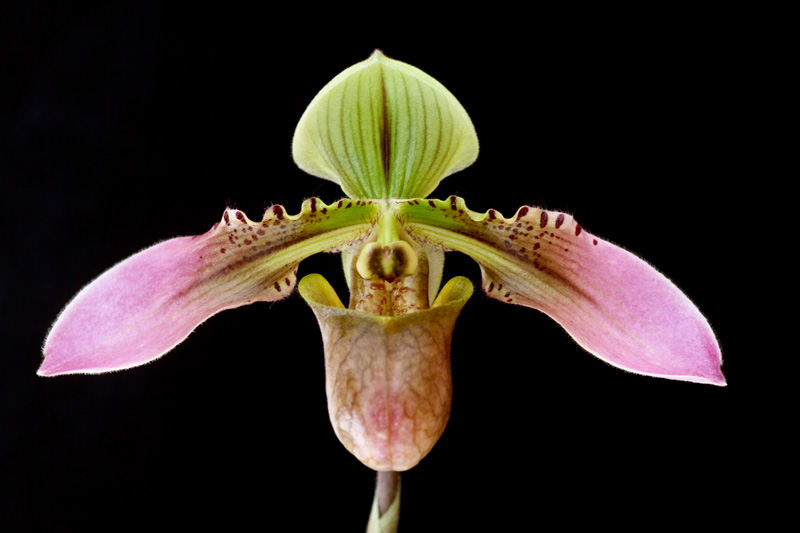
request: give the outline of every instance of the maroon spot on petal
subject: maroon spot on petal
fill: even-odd
[[[348,203],[345,207],[346,209],[351,208],[353,204],[352,202],[348,202]]]
[[[580,225],[578,224],[576,224],[575,231],[575,236],[579,236],[582,231],[582,229]]]
[[[337,203],[337,207],[340,208],[341,208],[343,204],[343,200],[341,200]]]
[[[249,245],[253,243],[252,242],[250,239],[245,239],[244,242],[245,245]]]
[[[324,208],[320,211],[324,214],[328,213],[327,212],[327,208]]]
[[[274,283],[274,287],[279,293],[281,290],[281,288],[279,283],[277,282]]]
[[[538,242],[534,244],[533,249],[534,250],[538,250],[540,247],[540,242],[539,244]]]
[[[261,236],[265,235],[266,232],[262,229],[259,229],[257,232],[258,235],[263,235]]]
[[[519,219],[526,215],[528,213],[529,209],[527,206],[525,206],[519,209],[517,219]]]
[[[507,291],[504,295],[505,298],[508,298],[510,295],[511,294],[509,290],[508,293]]]
[[[593,244],[596,246],[598,243],[597,239],[593,239]]]
[[[273,213],[277,218],[278,220],[282,220],[284,217],[284,213],[283,208],[279,205],[274,205],[272,208]]]
[[[542,211],[540,218],[540,227],[544,228],[547,224],[548,220],[548,214],[546,211]]]
[[[494,220],[496,217],[496,212],[494,209],[490,209],[488,213],[488,216],[489,220]]]
[[[457,210],[457,205],[456,201],[457,197],[455,195],[451,195],[449,199],[450,199],[450,205],[452,210]]]
[[[244,221],[245,219],[244,213],[241,211],[236,211],[236,218],[241,221]]]
[[[428,202],[431,207],[435,207],[436,205],[434,201],[433,200],[429,200]]]
[[[310,208],[312,213],[316,211],[316,204],[317,200],[316,197],[312,197],[310,200]]]
[[[494,283],[492,282],[490,282],[490,283],[486,290],[487,292],[491,292],[492,291],[494,287]]]
[[[565,215],[562,213],[557,216],[555,224],[556,229],[560,228],[563,223],[565,219]]]
[[[226,250],[224,247],[220,249],[220,252],[224,254],[226,251]]]
[[[291,286],[291,280],[290,282],[289,278],[285,278],[285,282],[287,286],[287,287]]]
[[[230,225],[229,214],[227,210],[224,213],[223,218],[226,224],[226,225]]]

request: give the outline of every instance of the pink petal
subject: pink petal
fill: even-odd
[[[314,253],[348,245],[357,241],[371,227],[369,218],[374,208],[365,204],[346,210],[311,199],[305,202],[301,215],[288,216],[279,205],[269,209],[260,223],[249,221],[240,210],[226,210],[222,221],[203,236],[174,238],[145,249],[113,267],[84,288],[65,308],[51,329],[44,346],[45,359],[37,373],[44,376],[72,373],[99,373],[141,365],[159,357],[186,338],[199,324],[220,311],[258,301],[274,301],[290,295],[296,283],[296,269],[300,260]],[[330,221],[339,215],[347,219],[333,231]]]
[[[494,210],[482,215],[470,212],[460,199],[454,197],[447,201],[430,201],[404,208],[411,233],[468,254],[482,265],[484,289],[488,295],[501,301],[539,309],[552,317],[586,350],[613,365],[632,372],[659,377],[725,386],[725,379],[720,370],[721,354],[716,338],[708,323],[693,303],[670,281],[647,263],[621,248],[587,233],[569,215],[528,207],[522,207],[512,219],[506,219]],[[433,228],[430,222],[438,211],[449,218],[449,229],[459,235]]]

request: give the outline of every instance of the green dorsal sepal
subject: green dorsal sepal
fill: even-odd
[[[301,118],[293,138],[293,156],[299,167],[313,175],[337,182],[350,198],[424,198],[432,192],[443,178],[468,166],[478,157],[478,141],[472,122],[463,107],[443,85],[417,68],[388,58],[376,50],[370,58],[345,70],[328,83],[313,100]]]

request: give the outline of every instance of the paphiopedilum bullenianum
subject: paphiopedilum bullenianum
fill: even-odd
[[[451,386],[449,355],[454,322],[474,290],[470,280],[458,276],[441,287],[444,251],[460,251],[480,263],[484,293],[500,301],[534,308],[549,314],[586,350],[614,366],[639,374],[724,386],[718,343],[703,315],[674,284],[637,256],[586,232],[570,215],[524,206],[508,219],[493,209],[481,214],[469,210],[461,198],[426,199],[443,178],[471,164],[477,158],[478,141],[467,112],[441,84],[419,70],[378,53],[337,75],[313,100],[298,123],[293,142],[294,161],[308,173],[339,183],[348,198],[327,204],[314,197],[303,202],[299,215],[290,215],[278,204],[267,210],[261,221],[251,221],[240,211],[228,208],[212,229],[203,235],[170,239],[127,258],[85,287],[63,310],[46,339],[40,375],[107,372],[137,366],[156,359],[186,338],[198,325],[219,311],[255,302],[280,300],[294,291],[299,262],[318,252],[341,252],[350,294],[349,306],[344,306],[324,277],[312,273],[298,282],[299,292],[316,313],[324,343],[329,418],[340,441],[365,465],[379,471],[402,471],[413,467],[428,453],[443,431],[450,412]]]

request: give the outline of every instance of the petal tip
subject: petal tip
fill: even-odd
[[[36,372],[37,375],[43,377],[50,377],[54,375],[50,369],[46,368],[46,363],[43,362]]]

